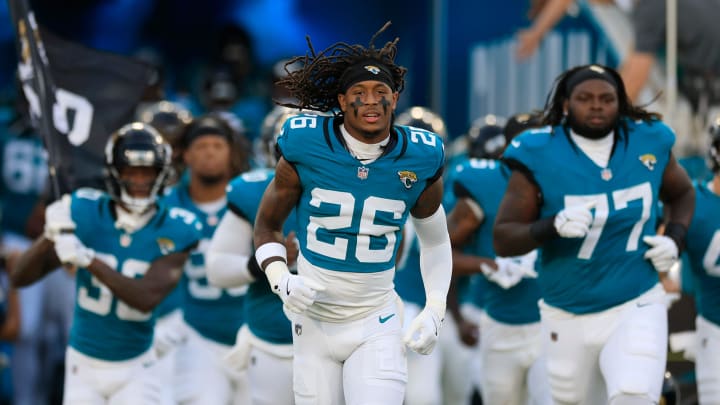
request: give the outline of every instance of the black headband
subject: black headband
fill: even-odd
[[[196,125],[192,125],[185,133],[183,139],[183,144],[186,148],[197,139],[203,136],[212,135],[223,137],[231,144],[233,143],[233,136],[230,129],[212,119],[204,119]]]
[[[595,79],[603,80],[611,84],[616,89],[618,89],[618,83],[615,77],[609,73],[607,69],[598,65],[591,65],[577,71],[568,78],[565,88],[568,96],[571,94],[573,89],[579,84],[585,81]]]
[[[381,62],[374,60],[366,60],[357,63],[350,66],[344,71],[339,80],[340,84],[340,92],[344,93],[353,85],[359,82],[370,80],[379,81],[385,83],[395,92],[396,88],[391,71],[388,67]]]

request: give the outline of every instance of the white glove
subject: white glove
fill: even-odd
[[[171,351],[174,348],[184,343],[187,339],[187,331],[183,322],[181,311],[177,310],[171,314],[164,317],[157,322],[154,330],[153,345],[159,358],[161,358]]]
[[[678,247],[672,239],[663,235],[655,235],[653,236],[647,236],[643,237],[643,241],[651,247],[645,254],[644,258],[650,260],[657,271],[664,273],[669,271],[678,259]]]
[[[536,278],[537,274],[532,266],[527,264],[535,262],[533,261],[523,260],[524,256],[510,258],[498,257],[494,260],[497,265],[497,269],[493,269],[492,267],[484,263],[480,266],[483,273],[489,280],[494,282],[504,289],[510,288],[516,285],[525,277]]]
[[[91,263],[95,256],[94,250],[88,248],[77,238],[75,234],[69,233],[63,233],[55,236],[54,248],[58,258],[62,264],[70,264],[79,267],[85,268]]]
[[[70,195],[66,194],[60,199],[53,202],[45,208],[45,215],[44,236],[48,239],[54,241],[56,236],[65,231],[75,231],[76,225],[71,216],[71,200]]]
[[[276,261],[271,263],[266,267],[265,272],[272,289],[281,299],[285,307],[289,310],[296,313],[301,314],[314,302],[318,291],[324,291],[325,287],[313,280],[302,276],[291,274],[288,269],[286,264],[281,261]]]
[[[512,259],[499,257],[495,259],[497,270],[484,263],[480,265],[482,271],[489,280],[494,282],[504,289],[507,289],[519,283],[523,276],[523,270],[519,263],[514,262]]]
[[[513,259],[519,262],[522,267],[524,272],[523,277],[526,278],[537,278],[539,274],[535,271],[538,255],[538,251],[539,250],[535,249],[524,255],[514,257]]]
[[[581,238],[585,237],[593,220],[593,216],[590,210],[595,204],[594,202],[573,206],[564,209],[557,213],[554,220],[554,226],[560,236],[564,238]]]
[[[435,302],[437,303],[428,302],[423,310],[414,318],[404,336],[403,340],[406,346],[417,353],[425,355],[430,354],[433,350],[437,342],[440,328],[442,327],[445,309],[444,303]]]

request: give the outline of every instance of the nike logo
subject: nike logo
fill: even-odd
[[[638,308],[643,307],[645,307],[652,304],[652,302],[644,302],[646,303],[637,302],[636,304]]]
[[[379,321],[381,324],[386,322],[394,316],[396,315],[394,313],[385,317],[379,316]]]
[[[516,140],[512,140],[511,143],[512,146],[517,148],[518,147],[519,147],[521,143],[519,142],[521,141]]]

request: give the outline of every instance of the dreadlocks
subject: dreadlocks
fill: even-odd
[[[317,55],[308,35],[306,39],[310,50],[309,54],[293,58],[285,64],[286,77],[276,82],[280,86],[284,86],[296,99],[296,103],[277,103],[286,107],[304,109],[326,112],[336,109],[335,114],[340,115],[337,96],[341,91],[341,84],[339,79],[346,69],[361,61],[368,60],[374,60],[381,63],[390,70],[395,92],[401,92],[404,87],[404,76],[407,69],[394,63],[399,37],[387,43],[380,49],[375,49],[374,40],[390,26],[389,20],[383,27],[372,36],[367,48],[360,45],[352,45],[342,42],[337,42]],[[297,69],[298,65],[303,67]]]
[[[547,125],[556,126],[564,123],[564,102],[570,99],[571,93],[574,86],[571,79],[579,72],[590,69],[594,66],[596,66],[604,70],[604,74],[610,75],[610,80],[614,82],[618,98],[618,112],[620,117],[627,117],[633,120],[660,120],[663,116],[654,112],[650,112],[639,106],[634,106],[628,96],[623,82],[621,77],[617,71],[609,67],[598,65],[581,65],[568,70],[559,76],[556,80],[552,91],[549,95],[546,101],[545,110],[542,121],[543,125]],[[627,124],[621,119],[618,124],[627,132]]]

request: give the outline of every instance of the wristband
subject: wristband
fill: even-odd
[[[287,251],[284,245],[278,242],[271,242],[260,245],[256,250],[254,255],[261,268],[267,259],[278,257],[282,259],[287,264]]]

